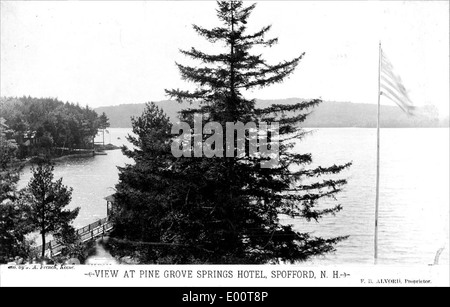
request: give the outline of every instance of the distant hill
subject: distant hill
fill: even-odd
[[[109,119],[110,124],[112,128],[131,128],[131,117],[134,116],[136,117],[141,115],[145,107],[145,103],[138,104],[122,104],[114,106],[110,106],[100,107],[94,109],[98,114],[105,113]],[[154,103],[158,106],[162,108],[172,121],[175,121],[177,117],[177,113],[182,109],[182,105],[181,105],[175,101],[166,100],[168,101],[159,101]]]
[[[325,101],[314,108],[302,126],[309,127],[376,127],[377,107],[375,104],[356,103],[346,102]],[[401,109],[396,106],[388,106],[382,105],[381,110],[381,126],[386,128],[395,127],[449,127],[449,121],[448,116],[442,120],[438,120],[435,111],[430,107],[423,109],[428,116],[416,116],[412,117],[405,114]],[[140,116],[144,110],[145,104],[124,104],[113,106],[99,107],[94,110],[98,113],[105,112],[110,119],[111,128],[127,128],[131,127],[131,122],[130,118],[133,116]],[[172,121],[177,120],[177,114],[182,108],[186,108],[186,104],[180,104],[175,101],[166,100],[155,102],[155,104],[162,108]],[[264,107],[274,103],[281,104],[289,104],[296,103],[303,100],[296,98],[288,98],[290,99],[270,100],[257,100],[257,107]]]

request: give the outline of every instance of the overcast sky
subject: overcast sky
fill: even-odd
[[[213,52],[214,48],[192,30],[192,23],[207,27],[218,25],[215,13],[216,2],[210,1],[1,1],[1,96],[14,96],[55,97],[64,101],[76,102],[93,107],[131,103],[139,103],[166,99],[164,88],[188,88],[188,84],[181,80],[174,62],[186,63],[186,58],[177,51],[193,46]],[[262,50],[267,59],[273,62],[290,59],[303,52],[307,52],[295,73],[283,83],[250,93],[248,98],[320,98],[328,100],[377,103],[378,59],[378,42],[382,41],[382,48],[391,61],[416,105],[434,104],[439,108],[441,116],[449,114],[449,1],[259,1],[249,21],[249,30],[256,30],[268,24],[273,26],[268,37],[279,37],[279,43],[272,48]],[[394,104],[384,100],[385,104]]]

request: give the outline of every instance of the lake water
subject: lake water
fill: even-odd
[[[449,264],[449,129],[417,129],[381,129],[379,222],[378,255],[380,264],[432,264],[438,248],[445,248],[439,259],[439,264]],[[353,166],[338,176],[349,179],[343,192],[337,195],[337,201],[329,204],[342,204],[343,210],[335,215],[323,218],[318,223],[301,221],[282,220],[294,224],[297,230],[310,232],[318,236],[350,235],[349,239],[337,244],[335,253],[313,259],[310,264],[373,264],[376,156],[376,130],[355,128],[323,128],[317,129],[296,146],[295,150],[301,152],[311,152],[313,156],[313,164],[324,166],[352,161]],[[81,227],[106,216],[106,201],[102,198],[114,193],[114,187],[118,180],[118,167],[131,162],[118,150],[114,150],[105,155],[83,158],[73,158],[57,162],[55,169],[55,178],[63,177],[63,184],[73,187],[72,201],[69,207],[81,207],[80,214],[74,222],[74,227]],[[105,135],[105,142],[117,145],[127,144],[125,137],[131,130],[115,128]],[[18,187],[23,187],[29,181],[31,174],[28,168],[22,175]]]

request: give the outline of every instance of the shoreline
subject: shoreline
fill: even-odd
[[[77,158],[90,157],[98,155],[106,155],[105,151],[116,150],[122,148],[112,144],[108,144],[94,149],[79,149],[74,151],[81,151],[77,153],[72,152],[68,154],[60,156],[54,156],[50,157],[50,161],[54,162],[68,160],[66,159]],[[38,160],[43,158],[39,156],[32,156],[25,159],[16,161],[12,163],[12,166],[22,168],[30,164],[34,164]]]

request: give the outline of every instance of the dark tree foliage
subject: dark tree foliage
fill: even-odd
[[[17,151],[17,146],[16,142],[12,138],[13,131],[6,125],[4,118],[0,117],[0,204],[4,203],[7,200],[14,201],[16,197],[16,185],[19,179],[19,175],[20,169],[17,163],[16,155]]]
[[[5,122],[13,132],[13,136],[18,146],[20,159],[36,155],[49,155],[53,156],[68,153],[73,149],[81,149],[92,148],[92,140],[100,129],[109,125],[107,116],[103,114],[99,117],[95,111],[87,106],[83,108],[77,104],[67,103],[51,98],[36,98],[28,97],[14,98],[2,97],[0,100],[0,116],[5,118]]]
[[[0,204],[0,263],[6,263],[8,260],[17,256],[22,257],[28,257],[31,244],[32,243],[27,241],[26,236],[32,230],[28,222],[29,211],[27,206],[23,206],[15,202],[7,203]]]
[[[98,121],[99,130],[100,128],[102,133],[103,147],[105,144],[103,143],[105,143],[104,139],[105,131],[110,125],[109,120],[105,113],[104,112],[99,116]]]
[[[129,255],[130,251],[142,260],[149,263],[172,262],[164,259],[173,250],[180,248],[175,237],[178,228],[175,228],[181,220],[180,215],[174,211],[171,205],[177,203],[176,198],[185,197],[179,193],[184,182],[176,183],[172,176],[173,172],[171,167],[175,161],[170,149],[171,135],[171,124],[168,117],[153,103],[148,103],[141,117],[132,118],[133,135],[127,138],[133,146],[132,150],[124,146],[123,153],[136,162],[119,169],[119,182],[116,187],[115,200],[116,205],[113,209],[112,217],[115,223],[115,228],[109,243],[114,252],[122,256]],[[120,244],[125,239],[125,244]],[[185,243],[180,241],[180,245]]]
[[[83,242],[81,237],[73,226],[69,224],[65,224],[58,228],[60,229],[55,233],[54,237],[57,243],[61,244],[63,246],[60,252],[59,259],[77,258],[82,263],[86,260],[88,251],[93,242]]]
[[[108,129],[106,128],[110,127],[109,119],[108,118],[104,112],[101,112],[103,113],[99,116],[98,123],[99,129]]]
[[[19,194],[17,191],[16,186],[19,179],[20,168],[16,158],[17,146],[15,142],[12,138],[12,130],[5,124],[5,120],[0,117],[0,263],[7,262],[9,258],[16,256],[26,256],[27,252],[27,244],[25,235],[30,231],[27,221],[27,207],[21,206],[18,202]]]
[[[71,210],[65,209],[71,200],[72,189],[62,184],[62,177],[54,182],[54,167],[50,162],[40,161],[38,165],[32,168],[33,175],[24,192],[22,201],[30,206],[29,222],[33,230],[38,230],[42,238],[42,252],[41,256],[44,257],[45,251],[46,236],[49,234],[62,234],[70,228],[70,223],[78,216],[79,208]]]
[[[267,63],[262,56],[251,52],[253,47],[272,47],[278,40],[266,38],[270,25],[254,33],[247,33],[247,21],[255,5],[246,6],[240,1],[218,1],[217,15],[222,25],[209,30],[194,24],[194,30],[210,42],[226,48],[215,54],[207,54],[195,48],[180,51],[200,63],[194,67],[176,63],[183,79],[198,85],[193,91],[175,89],[166,91],[168,95],[182,103],[193,103],[198,106],[183,110],[179,119],[193,126],[193,113],[202,113],[204,123],[214,121],[225,127],[227,122],[279,123],[279,164],[271,168],[260,168],[264,158],[247,156],[243,157],[186,157],[174,158],[170,152],[171,137],[169,120],[151,104],[140,118],[133,120],[133,131],[137,136],[129,139],[136,149],[126,149],[125,153],[137,162],[121,170],[120,181],[117,187],[115,219],[116,225],[115,237],[118,247],[135,251],[134,255],[143,262],[176,263],[261,263],[302,261],[314,256],[334,251],[335,245],[346,237],[323,238],[294,230],[292,225],[280,222],[281,215],[317,222],[325,215],[334,214],[342,209],[341,205],[324,205],[326,199],[334,197],[346,183],[346,179],[332,179],[351,164],[311,167],[312,154],[293,152],[292,147],[306,133],[300,126],[311,108],[322,102],[317,99],[289,105],[279,104],[264,108],[256,108],[254,99],[247,99],[243,96],[247,90],[260,88],[281,82],[292,73],[304,55],[274,64]]]

